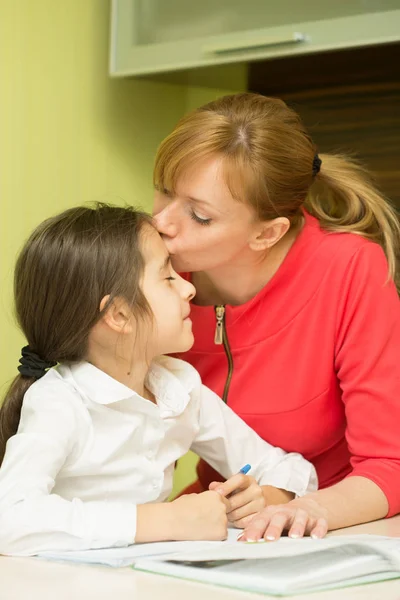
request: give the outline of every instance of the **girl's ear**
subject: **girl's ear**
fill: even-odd
[[[132,312],[126,301],[119,297],[114,298],[110,303],[110,296],[108,295],[101,300],[99,310],[103,312],[102,319],[107,326],[114,331],[121,334],[132,334],[134,321],[132,318]]]

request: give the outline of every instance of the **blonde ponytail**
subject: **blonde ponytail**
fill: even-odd
[[[357,234],[381,245],[387,258],[389,266],[389,275],[393,278],[400,294],[400,271],[399,267],[400,253],[400,224],[399,217],[395,210],[374,186],[370,176],[362,166],[352,159],[340,155],[320,154],[322,162],[321,169],[310,188],[305,203],[305,208],[320,221],[321,227],[328,231]]]

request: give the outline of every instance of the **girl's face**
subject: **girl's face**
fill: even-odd
[[[168,190],[155,192],[154,211],[155,224],[165,243],[172,260],[173,268],[179,272],[206,271],[235,262],[248,248],[249,241],[257,224],[252,209],[243,203],[234,200],[223,179],[220,158],[212,158],[186,173],[183,179],[178,181],[175,196],[171,195]]]
[[[169,254],[159,234],[151,227],[146,227],[142,235],[142,252],[145,263],[145,267],[142,285],[142,290],[150,306],[153,316],[153,332],[149,331],[147,343],[152,356],[175,352],[183,352],[187,350],[193,345],[194,339],[192,331],[192,323],[189,316],[190,312],[190,300],[195,296],[195,289],[193,285],[180,277],[172,267]]]

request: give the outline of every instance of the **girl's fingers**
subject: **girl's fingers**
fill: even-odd
[[[324,538],[328,531],[328,524],[327,520],[323,518],[318,518],[315,527],[312,529],[310,533],[311,537],[316,538]]]
[[[251,514],[259,513],[264,507],[258,500],[252,500],[245,505],[226,513],[230,522],[234,522],[244,518]],[[230,498],[231,508],[233,499],[234,498]]]
[[[213,489],[216,491],[225,497],[226,497],[236,491],[242,489],[247,488],[249,484],[248,481],[250,477],[240,473],[234,475],[227,480],[223,483],[218,483],[220,484]]]
[[[233,526],[239,529],[245,529],[256,515],[258,513],[253,513],[237,521],[232,522]]]
[[[280,538],[284,530],[289,527],[293,519],[293,515],[287,513],[283,512],[277,512],[273,514],[267,527],[263,537],[268,541],[274,541]]]
[[[215,491],[218,486],[221,486],[221,482],[215,481],[216,482],[211,482],[208,489],[211,491]]]
[[[235,494],[230,497],[231,506],[231,510],[234,511],[252,502],[257,502],[257,508],[252,512],[257,512],[262,510],[265,506],[265,500],[263,495],[262,490],[257,484],[255,484]]]
[[[231,509],[232,512],[237,510],[248,504],[248,503],[252,501],[253,497],[250,491],[250,488],[245,489],[247,490],[240,491],[235,494],[232,494],[229,499],[230,499]]]
[[[298,509],[295,514],[292,524],[288,533],[289,537],[294,538],[298,538],[304,536],[309,518],[307,512],[301,509]]]

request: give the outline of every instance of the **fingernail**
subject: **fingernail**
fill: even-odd
[[[276,537],[275,539],[275,536],[271,535],[267,535],[269,536],[266,536],[266,539],[269,541],[275,541]]]
[[[321,539],[320,536],[314,533],[312,533],[310,537],[313,539]]]
[[[224,493],[222,488],[217,488],[215,491],[220,494],[223,495],[223,493]]]
[[[246,541],[250,543],[255,543],[257,540],[251,538],[247,538],[247,539]]]
[[[293,533],[289,533],[289,537],[293,539],[296,539],[300,537],[300,535],[298,533],[294,532]]]
[[[241,540],[242,539],[244,534],[242,533],[244,532],[240,533],[237,537],[237,541]]]

